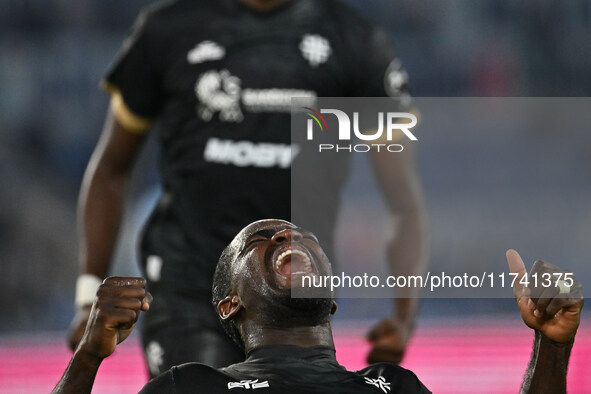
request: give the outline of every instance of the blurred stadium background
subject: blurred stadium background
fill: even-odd
[[[0,271],[0,393],[48,392],[69,358],[63,334],[73,314],[72,302],[77,271],[75,221],[75,205],[82,174],[99,134],[109,98],[97,89],[101,76],[118,49],[138,11],[149,1],[77,0],[0,0]],[[591,133],[559,129],[552,133],[515,135],[512,140],[531,142],[531,149],[517,149],[518,160],[493,160],[494,154],[505,146],[497,138],[478,134],[458,145],[452,130],[443,131],[419,148],[419,162],[429,210],[432,260],[454,261],[461,259],[503,260],[494,235],[509,229],[521,235],[517,245],[498,246],[519,248],[527,259],[544,258],[558,262],[588,261],[591,255]],[[583,0],[546,0],[511,2],[500,0],[348,0],[388,30],[411,77],[414,96],[541,96],[558,97],[589,96],[591,91],[591,2]],[[417,333],[406,362],[436,392],[475,392],[475,387],[490,387],[477,392],[516,392],[528,357],[531,340],[521,327],[513,303],[501,300],[425,300]],[[149,145],[140,161],[130,192],[130,208],[112,274],[137,274],[134,250],[134,234],[158,193],[154,143]],[[345,365],[361,366],[363,322],[381,315],[389,308],[384,300],[342,301],[336,325]],[[145,374],[140,362],[127,369],[120,367],[140,358],[136,340],[120,351],[120,363],[100,376],[96,392],[121,392],[138,389]],[[590,329],[582,325],[571,368],[571,392],[591,392]],[[508,213],[502,203],[491,197],[491,188],[520,196]],[[511,176],[520,165],[532,169],[519,176]],[[581,278],[591,278],[591,265],[588,272],[575,272]],[[465,165],[475,158],[483,158],[477,166]],[[589,307],[584,320],[589,323]]]

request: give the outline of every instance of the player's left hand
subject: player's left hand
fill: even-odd
[[[412,331],[412,326],[402,322],[395,318],[386,318],[377,323],[367,334],[367,339],[371,342],[372,347],[367,357],[368,364],[383,362],[398,364],[402,361],[407,343]]]
[[[551,340],[560,343],[567,343],[573,339],[579,326],[581,312],[584,302],[581,285],[576,279],[572,273],[562,270],[554,264],[539,260],[535,262],[530,273],[528,275],[523,261],[518,253],[513,250],[508,250],[506,254],[510,272],[518,274],[513,286],[515,298],[523,320],[527,326],[538,331]],[[564,280],[566,274],[566,278],[572,278],[572,284],[570,279]]]

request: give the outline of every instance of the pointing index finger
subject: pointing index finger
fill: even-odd
[[[506,256],[510,272],[518,274],[513,282],[514,286],[514,294],[517,298],[525,296],[524,291],[524,287],[521,280],[527,273],[524,262],[519,254],[514,249],[510,249],[506,252]]]

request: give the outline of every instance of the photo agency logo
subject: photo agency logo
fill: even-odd
[[[304,113],[307,117],[306,130],[306,140],[318,142],[318,152],[354,152],[385,151],[395,153],[403,151],[404,147],[399,143],[404,137],[414,142],[418,140],[411,130],[417,123],[417,117],[411,112],[379,112],[370,110],[347,112],[341,109],[331,108],[323,108],[316,110],[310,107],[302,107]],[[336,120],[337,128],[332,126]]]

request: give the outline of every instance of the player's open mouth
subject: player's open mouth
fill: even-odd
[[[295,275],[306,275],[313,274],[315,271],[312,258],[309,252],[302,246],[295,244],[291,244],[280,248],[274,253],[275,257],[273,261],[273,267],[278,274],[284,277],[289,277]]]

